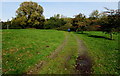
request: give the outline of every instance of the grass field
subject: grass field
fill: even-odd
[[[84,40],[83,41],[87,47],[88,51],[89,56],[90,55],[94,62],[94,64],[92,68],[94,70],[93,73],[94,74],[117,74],[119,73],[118,68],[119,70],[118,59],[119,58],[118,55],[119,55],[118,50],[118,35],[114,35],[114,40],[109,40],[107,39],[108,35],[101,32],[93,31],[86,32],[83,34],[72,32],[59,31],[51,30],[43,30],[27,29],[21,30],[23,29],[19,30],[3,30],[2,33],[3,34],[2,41],[2,57],[3,61],[2,63],[3,73],[6,74],[18,74],[26,72],[37,63],[42,60],[46,61],[47,62],[42,69],[39,70],[39,74],[73,74],[75,70],[74,65],[75,65],[75,61],[77,57],[78,53],[78,45],[77,41],[75,37],[76,35],[80,40]],[[66,35],[68,37],[65,45],[58,54],[57,56],[51,59],[46,57],[52,54],[57,47],[62,44],[65,39]]]
[[[50,55],[56,48],[56,47],[60,45],[64,39],[64,32],[52,30],[3,30],[2,33],[3,34],[2,41],[2,46],[3,60],[2,64],[3,62],[2,68],[3,66],[3,73],[8,74],[16,74],[25,72],[28,68],[34,65],[40,60],[46,60],[46,56]]]
[[[77,37],[78,35],[80,39],[84,41],[85,44],[89,50],[88,51],[92,58],[93,58],[94,62],[93,68],[94,72],[93,74],[119,74],[119,70],[118,69],[120,68],[118,62],[119,57],[117,56],[119,55],[118,48],[119,50],[118,46],[119,48],[118,43],[118,35],[114,35],[114,40],[110,40],[106,38],[109,38],[109,35],[107,34],[102,33],[104,32],[90,31],[92,32],[88,31],[90,32],[85,32],[84,34],[76,33]]]

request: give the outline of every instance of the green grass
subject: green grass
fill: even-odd
[[[119,73],[118,68],[119,70],[118,61],[119,56],[118,49],[118,35],[114,35],[114,40],[108,40],[109,35],[101,32],[95,31],[87,31],[83,34],[70,32],[70,33],[62,31],[49,30],[45,30],[27,29],[11,30],[13,29],[9,30],[3,30],[2,33],[2,68],[4,74],[19,74],[23,73],[27,71],[40,61],[43,60],[47,62],[44,67],[38,72],[41,74],[71,74],[75,73],[75,69],[74,67],[78,52],[78,44],[74,35],[78,36],[81,40],[83,40],[88,49],[88,53],[94,61],[94,64],[92,68],[94,70],[93,74],[117,74]],[[65,35],[68,36],[67,43],[64,47],[55,58],[51,59],[47,57],[50,55],[51,55],[58,46],[61,45],[65,38]]]
[[[76,33],[77,36],[79,36],[79,38],[83,40],[88,49],[88,52],[93,59],[94,61],[93,70],[94,70],[93,74],[116,74],[120,73],[118,71],[119,66],[118,65],[118,58],[119,60],[118,54],[119,56],[118,49],[118,35],[114,35],[114,40],[109,40],[105,38],[102,37],[107,37],[108,39],[109,35],[108,34],[104,34],[103,32],[92,31],[90,32],[86,32],[83,34]]]
[[[21,29],[19,30],[3,30],[2,33],[2,50],[3,58],[2,56],[3,62],[2,60],[3,73],[6,74],[19,74],[24,72],[30,67],[34,66],[38,61],[42,60],[46,60],[46,57],[52,53],[63,41],[64,39],[64,32],[52,30],[38,30],[32,29],[34,30],[30,29]]]
[[[42,68],[42,70],[38,73],[43,74],[71,74],[75,73],[75,67],[74,69],[75,61],[76,60],[78,53],[78,49],[77,51],[78,47],[78,46],[75,38],[73,34],[71,33],[67,33],[68,37],[68,41],[66,45],[65,46],[58,55],[55,59],[49,60],[49,63],[48,61],[44,68]]]

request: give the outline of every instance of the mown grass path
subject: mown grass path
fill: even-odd
[[[76,60],[78,56],[85,55],[86,58],[87,56],[87,49],[81,40],[76,36],[72,33],[66,32],[65,31],[66,38],[63,44],[58,47],[54,53],[50,56],[48,57],[48,61],[44,62],[44,66],[43,64],[42,68],[38,69],[39,70],[39,74],[81,74],[80,71],[76,71],[75,64],[76,66]]]
[[[87,49],[82,40],[81,40],[75,35],[73,36],[76,38],[78,46],[78,56],[81,55],[86,54],[87,53]]]
[[[67,37],[67,41],[65,46],[63,47],[65,48],[62,48],[58,55],[53,59],[49,60],[45,66],[44,64],[44,66],[39,72],[39,74],[69,74],[74,73],[74,69],[75,71],[74,67],[75,63],[75,59],[77,58],[77,52],[78,54],[77,48],[77,44],[75,43],[77,43],[75,38],[72,33],[66,32],[65,32]]]

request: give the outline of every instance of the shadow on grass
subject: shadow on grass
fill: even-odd
[[[87,37],[89,37],[100,38],[108,39],[109,40],[113,40],[111,39],[103,36],[91,35]]]
[[[112,39],[103,36],[98,36],[98,35],[92,35],[88,33],[80,33],[80,32],[75,32],[76,34],[82,34],[88,36],[88,37],[93,37],[93,38],[103,38],[103,39],[112,40]],[[115,40],[113,39],[113,40]]]

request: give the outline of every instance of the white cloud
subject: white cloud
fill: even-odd
[[[119,2],[119,0],[0,0],[3,2],[19,2],[28,1],[41,2]]]

